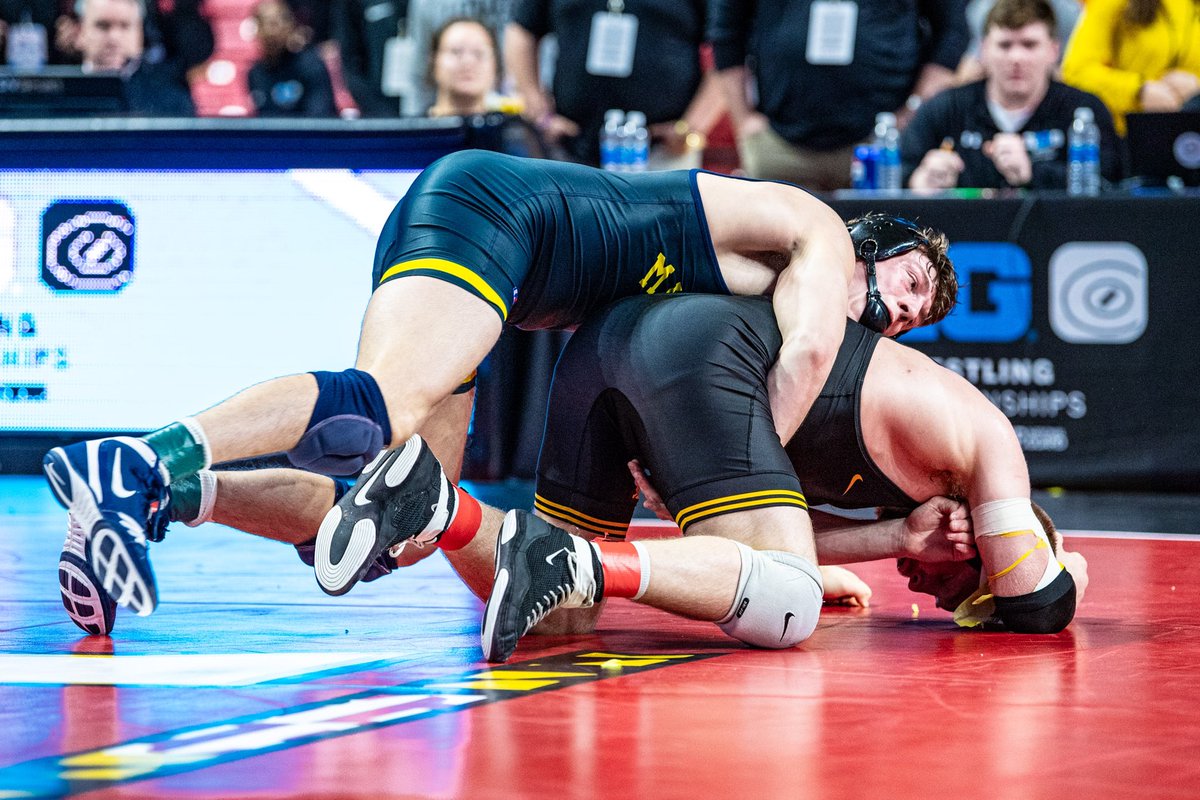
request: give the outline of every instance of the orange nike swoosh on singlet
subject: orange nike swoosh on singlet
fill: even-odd
[[[862,482],[862,476],[856,472],[852,478],[843,493],[843,496],[849,492],[856,482]]]

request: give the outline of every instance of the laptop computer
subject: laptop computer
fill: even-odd
[[[77,67],[47,67],[35,72],[23,72],[0,68],[0,117],[19,118],[121,115],[128,110],[124,79],[118,74],[86,74]]]
[[[1151,112],[1131,113],[1126,116],[1127,132],[1126,141],[1130,158],[1130,174],[1155,184],[1164,184],[1169,177],[1179,177],[1187,186],[1200,186],[1200,110],[1161,113]]]

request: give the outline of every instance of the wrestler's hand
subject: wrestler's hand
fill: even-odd
[[[628,461],[627,466],[633,478],[637,488],[644,498],[644,507],[653,513],[660,519],[668,521],[675,521],[667,509],[659,494],[649,482],[637,459]]]
[[[1089,581],[1087,560],[1079,553],[1065,550],[1065,542],[1060,532],[1051,528],[1047,533],[1056,558],[1071,575],[1076,587],[1076,605],[1081,603]]]
[[[868,585],[854,573],[842,567],[834,566],[820,566],[824,588],[823,601],[827,604],[868,607],[872,591]]]
[[[1081,604],[1089,581],[1087,561],[1079,552],[1062,551],[1059,556],[1060,561],[1070,574],[1075,583],[1076,591],[1076,605]]]
[[[938,496],[929,500],[910,513],[903,523],[901,551],[910,559],[931,562],[962,561],[973,557],[977,554],[973,538],[969,513],[965,504],[946,497]]]

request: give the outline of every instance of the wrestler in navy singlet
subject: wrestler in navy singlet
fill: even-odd
[[[859,406],[863,377],[880,336],[847,319],[846,334],[828,381],[786,453],[780,445],[770,413],[765,381],[782,343],[769,298],[684,295],[669,297],[635,297],[619,301],[581,326],[564,350],[556,370],[538,471],[535,505],[542,512],[585,529],[613,536],[624,535],[637,498],[625,463],[638,457],[681,529],[703,518],[757,507],[830,503],[849,508],[882,506],[910,509],[918,505],[881,472],[867,453],[861,437]],[[857,474],[853,493],[843,496],[844,485]]]
[[[374,286],[404,275],[430,275],[456,284],[487,301],[505,321],[526,329],[571,327],[615,299],[631,295],[688,292],[729,294],[720,274],[695,182],[695,171],[617,174],[561,162],[519,158],[486,151],[464,151],[445,156],[423,171],[386,222],[375,255]]]

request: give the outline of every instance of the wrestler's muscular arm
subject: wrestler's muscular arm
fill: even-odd
[[[935,493],[963,497],[972,509],[997,500],[1030,500],[1029,470],[1009,420],[970,383],[922,355],[885,340],[880,343],[865,380],[862,413],[864,439],[875,461],[909,496],[920,497]],[[975,529],[975,543],[987,574],[1006,573],[992,580],[991,588],[998,597],[1019,596],[1032,592],[1045,571],[1051,554],[1046,548],[1031,551],[1034,541],[1031,536],[983,536]]]
[[[776,362],[769,375],[768,388],[777,434],[786,443],[799,427],[828,376],[842,338],[848,307],[848,287],[854,268],[853,247],[843,221],[831,208],[802,190],[785,184],[741,181],[701,173],[697,179],[722,274],[732,294],[770,294],[783,342]]]

